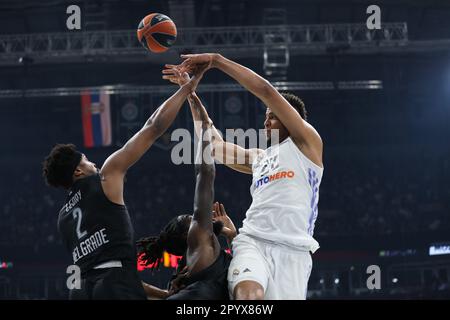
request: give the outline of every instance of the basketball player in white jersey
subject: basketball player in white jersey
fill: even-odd
[[[317,215],[319,188],[323,172],[322,154],[323,150],[322,140],[317,132],[306,120],[306,112],[303,102],[294,95],[280,93],[266,80],[251,70],[218,54],[198,54],[194,55],[183,55],[184,62],[180,66],[166,65],[165,78],[171,81],[200,64],[208,64],[208,68],[217,68],[226,73],[264,102],[267,108],[264,125],[269,139],[272,130],[278,130],[279,141],[270,141],[270,147],[265,150],[259,149],[246,149],[231,143],[225,142],[216,130],[214,137],[214,150],[216,159],[235,170],[253,175],[251,190],[253,200],[239,233],[232,243],[233,257],[228,273],[229,291],[235,299],[253,300],[260,299],[306,299],[307,285],[312,266],[311,256],[320,246],[313,237],[314,225]],[[188,99],[190,104],[202,105],[199,99],[193,92]],[[236,161],[243,158],[246,160],[243,164]]]

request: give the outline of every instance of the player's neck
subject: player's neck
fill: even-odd
[[[285,140],[289,138],[289,136],[285,136],[280,139],[274,140],[268,139],[267,144],[268,147],[276,146],[276,145],[280,144],[285,141]]]

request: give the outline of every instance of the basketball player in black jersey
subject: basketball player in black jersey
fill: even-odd
[[[214,215],[213,210],[215,169],[214,161],[212,157],[210,124],[206,113],[201,109],[196,109],[202,121],[202,129],[200,135],[201,148],[198,148],[195,167],[196,177],[196,184],[194,200],[194,210],[193,215],[181,215],[172,219],[158,237],[150,237],[139,240],[140,253],[144,253],[143,259],[148,264],[153,264],[157,266],[164,251],[176,255],[182,256],[175,278],[181,270],[185,273],[177,279],[177,288],[169,288],[169,293],[176,292],[168,297],[169,300],[225,300],[229,299],[227,280],[228,267],[232,257],[221,249],[218,237],[221,232],[225,234],[230,242],[234,236],[236,230],[230,219],[224,226],[227,216],[222,204],[214,203]],[[161,297],[160,291],[148,287],[147,294]]]
[[[159,137],[169,128],[188,95],[195,90],[205,70],[200,67],[196,71],[194,77],[167,100],[151,115],[141,130],[134,135],[125,145],[107,158],[100,170],[71,144],[57,144],[43,162],[43,174],[49,186],[65,188],[68,192],[66,201],[59,213],[58,222],[58,229],[66,246],[73,258],[73,263],[81,269],[81,289],[71,289],[69,295],[70,299],[146,299],[143,287],[137,273],[136,262],[136,252],[133,239],[134,233],[128,212],[123,199],[124,178],[127,171],[135,162],[139,160],[155,141]]]

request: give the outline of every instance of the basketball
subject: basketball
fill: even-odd
[[[175,23],[167,16],[159,13],[153,13],[144,17],[141,21],[138,27],[137,32],[137,38],[146,49],[156,53],[166,52],[174,43],[176,39],[177,35],[177,31]]]

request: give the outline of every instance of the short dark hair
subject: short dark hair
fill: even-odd
[[[297,111],[306,122],[307,120],[307,113],[304,102],[298,97],[296,95],[289,93],[281,93],[281,94]]]
[[[52,149],[48,156],[45,159],[43,163],[43,175],[48,186],[70,188],[73,183],[73,174],[81,159],[82,154],[76,150],[76,146],[72,144],[56,144]]]

